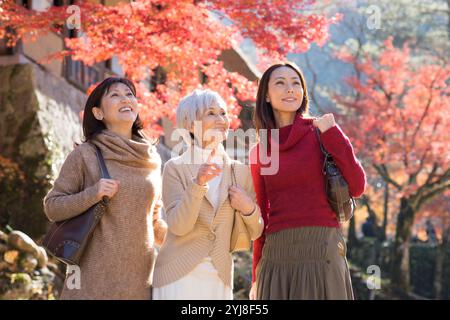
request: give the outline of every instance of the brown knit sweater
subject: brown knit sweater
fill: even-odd
[[[108,210],[97,227],[80,263],[81,275],[81,289],[69,289],[66,282],[60,299],[150,299],[150,289],[155,258],[154,239],[152,220],[152,214],[156,199],[161,196],[160,158],[155,148],[147,141],[134,136],[132,140],[125,139],[108,130],[104,130],[91,141],[101,149],[108,170],[112,178],[120,181],[119,190],[110,202]],[[101,177],[94,147],[87,143],[83,143],[70,153],[63,165],[59,176],[44,201],[45,213],[51,221],[58,221],[73,217],[83,212],[96,203],[96,184]]]
[[[256,200],[249,167],[224,155],[223,177],[219,185],[219,204],[218,211],[214,213],[213,200],[208,198],[208,186],[201,186],[192,181],[198,171],[200,164],[189,164],[188,151],[184,154],[170,160],[165,164],[163,175],[163,201],[168,229],[167,238],[159,253],[155,268],[153,283],[153,287],[161,287],[171,283],[185,276],[199,264],[203,258],[210,256],[219,276],[226,286],[233,287],[233,260],[230,251],[230,240],[234,215],[234,210],[231,206],[229,198],[228,189],[232,182],[231,163],[235,163],[237,183]],[[259,207],[256,205],[255,211],[249,216],[242,216],[253,240],[260,236],[264,226]]]

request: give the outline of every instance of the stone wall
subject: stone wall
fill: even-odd
[[[65,276],[58,267],[54,260],[49,262],[45,249],[37,244],[25,234],[19,231],[13,231],[8,234],[4,233],[0,229],[0,300],[13,300],[22,299],[45,300],[58,298],[62,289]]]
[[[37,65],[31,63],[0,66],[0,156],[16,164],[26,180],[21,186],[21,190],[10,188],[14,192],[22,194],[19,201],[15,201],[11,204],[0,204],[0,221],[26,233],[34,238],[38,238],[44,234],[47,226],[47,220],[43,212],[42,202],[43,198],[51,186],[52,179],[56,176],[66,156],[73,148],[74,142],[80,142],[82,135],[79,114],[85,102],[85,94],[72,86],[63,79],[43,70]]]

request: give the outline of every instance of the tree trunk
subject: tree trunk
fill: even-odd
[[[350,260],[352,252],[352,248],[356,248],[358,245],[358,240],[356,236],[355,223],[355,219],[354,217],[351,219],[350,220],[348,232],[348,248],[349,248],[348,253],[348,257]]]
[[[386,231],[388,219],[388,213],[389,193],[389,184],[385,182],[384,200],[383,217],[382,228],[381,241],[385,241],[387,238]]]
[[[435,299],[442,299],[442,295],[443,273],[444,264],[446,249],[449,244],[450,232],[450,224],[446,228],[446,223],[443,224],[444,227],[442,233],[442,242],[438,247],[436,261],[436,265],[434,283],[434,295]]]
[[[391,277],[391,282],[394,289],[400,293],[408,293],[410,290],[409,245],[413,222],[414,222],[415,210],[410,206],[409,199],[401,197],[400,211],[398,215],[395,240],[392,254]]]

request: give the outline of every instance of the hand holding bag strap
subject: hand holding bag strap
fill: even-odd
[[[109,201],[108,197],[104,196],[102,200],[94,205],[86,211],[72,218],[65,220],[53,223],[43,240],[43,245],[48,252],[59,260],[70,265],[79,265],[85,249],[90,240],[95,229],[101,218],[106,211]],[[101,178],[111,179],[102,155],[100,149],[94,145],[101,174]]]
[[[332,157],[324,148],[320,138],[320,132],[318,128],[316,128],[316,134],[319,142],[320,148],[325,157],[322,170],[326,180],[325,182],[326,188],[327,199],[340,222],[343,222],[349,220],[353,214],[355,203],[354,199],[349,195],[348,186]],[[350,207],[347,208],[348,205],[347,198],[350,202]],[[346,208],[351,210],[350,212],[346,212]],[[329,186],[331,190],[327,190]],[[334,194],[335,199],[332,198]],[[345,187],[345,192],[343,188],[343,187]]]

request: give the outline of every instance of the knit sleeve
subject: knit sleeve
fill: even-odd
[[[261,176],[259,159],[258,158],[258,151],[259,149],[257,145],[250,152],[250,169],[252,177],[254,188],[256,195],[257,202],[259,206],[264,223],[264,228],[262,234],[259,238],[254,241],[253,248],[253,254],[252,277],[252,282],[256,282],[256,269],[262,254],[262,250],[264,245],[265,239],[265,230],[267,227],[268,222],[269,206],[269,201],[266,194],[264,182],[263,177]]]
[[[52,188],[44,199],[44,210],[46,215],[50,221],[62,221],[76,216],[84,212],[97,203],[96,195],[97,191],[96,185],[87,187],[84,186],[84,173],[85,171],[83,158],[81,150],[82,146],[78,146],[68,155]]]
[[[249,231],[252,240],[255,240],[260,237],[263,231],[264,226],[264,222],[262,218],[260,209],[256,199],[256,195],[252,181],[251,173],[249,167],[243,164],[238,165],[243,169],[241,170],[243,179],[243,188],[253,200],[255,204],[255,208],[253,212],[249,215],[241,215],[246,226]]]
[[[337,124],[321,134],[321,139],[324,147],[332,156],[337,166],[342,173],[348,185],[350,194],[353,197],[360,197],[364,192],[366,184],[366,176],[363,167],[356,157],[352,146],[348,137],[343,132]]]
[[[208,190],[208,186],[200,186],[192,180],[189,181],[187,186],[183,186],[181,178],[178,174],[174,163],[169,160],[166,164],[163,171],[163,189],[162,193],[164,210],[165,210],[167,223],[169,231],[170,232],[178,236],[183,236],[193,229],[199,214],[201,203],[205,195]]]

